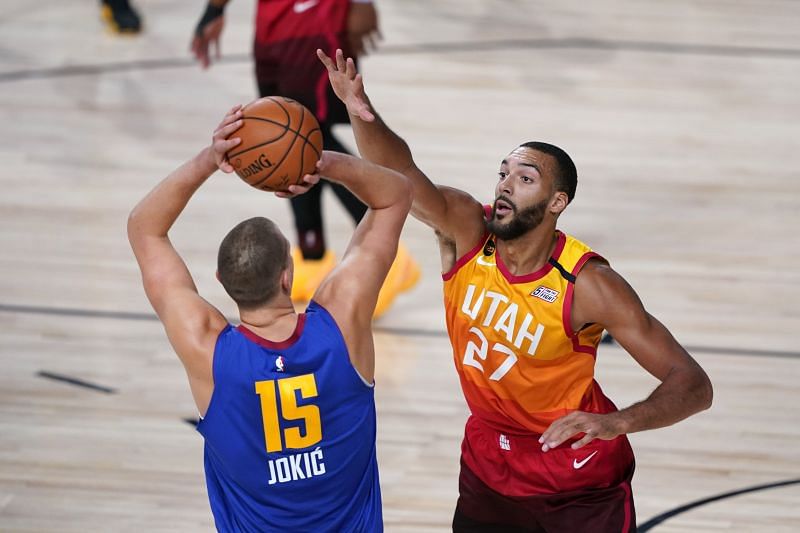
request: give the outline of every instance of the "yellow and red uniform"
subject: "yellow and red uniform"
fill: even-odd
[[[472,414],[467,423],[462,451],[462,464],[468,468],[467,482],[473,474],[496,493],[515,498],[619,487],[629,481],[633,468],[633,455],[625,435],[609,441],[596,440],[576,451],[570,448],[575,438],[548,452],[542,452],[538,439],[553,421],[577,410],[593,413],[609,413],[617,410],[594,379],[595,358],[603,327],[592,323],[577,331],[572,331],[571,314],[575,281],[582,267],[591,259],[601,257],[580,241],[557,230],[555,248],[547,264],[534,273],[516,276],[509,271],[496,251],[494,237],[488,234],[448,272],[443,274],[446,321],[462,389]],[[465,475],[462,467],[462,501],[465,497]],[[475,515],[476,502],[468,502],[471,514]]]

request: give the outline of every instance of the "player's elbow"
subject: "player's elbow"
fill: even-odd
[[[698,411],[706,410],[710,408],[713,402],[713,386],[710,379],[704,370],[698,367],[697,372],[692,384],[692,394],[696,399],[696,404],[698,407]]]

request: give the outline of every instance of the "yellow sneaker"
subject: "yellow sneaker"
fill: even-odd
[[[415,286],[419,279],[420,275],[420,269],[418,265],[411,256],[406,248],[400,243],[396,257],[389,271],[379,294],[373,318],[377,318],[383,314],[391,305],[394,300],[400,293],[408,290]]]
[[[130,5],[128,0],[101,0],[101,18],[105,23],[109,30],[118,34],[136,34],[140,32],[142,26],[141,19],[137,11]]]
[[[327,274],[331,272],[336,264],[335,254],[331,250],[327,250],[322,258],[318,260],[308,260],[304,259],[300,250],[296,248],[292,248],[292,256],[294,264],[294,273],[291,297],[293,301],[309,301],[313,296],[315,291]]]

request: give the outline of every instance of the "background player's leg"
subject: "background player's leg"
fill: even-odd
[[[339,184],[329,183],[337,197],[348,212],[355,224],[359,223],[366,212],[367,208],[360,200],[347,189]],[[330,125],[321,125],[324,143],[324,149],[349,154],[349,150],[333,135]]]
[[[367,207],[349,191],[340,185],[322,182],[307,193],[291,199],[291,205],[298,237],[298,244],[304,260],[317,260],[322,259],[326,252],[326,246],[324,238],[324,230],[322,214],[321,197],[322,183],[332,185],[335,193],[357,225],[366,212]],[[323,149],[348,154],[350,153],[332,133],[330,125],[321,122],[320,126],[323,138]]]

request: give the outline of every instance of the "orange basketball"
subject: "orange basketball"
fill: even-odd
[[[291,99],[277,96],[270,96],[253,101],[242,108],[243,124],[232,136],[241,138],[241,143],[228,152],[228,158],[239,177],[254,187],[268,191],[286,191],[290,185],[300,183],[305,174],[312,174],[321,155],[323,142],[318,122],[309,110],[299,103]]]

